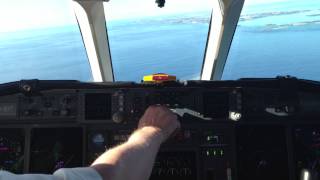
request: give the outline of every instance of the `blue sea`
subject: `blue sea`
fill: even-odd
[[[244,77],[274,77],[278,75],[290,75],[305,79],[320,80],[320,2],[308,0],[302,1],[293,0],[290,4],[286,0],[274,4],[244,7],[231,47],[223,76],[223,79],[236,79]],[[162,17],[153,17],[108,21],[107,26],[114,73],[116,81],[140,81],[144,75],[162,72],[175,75],[180,79],[199,79],[204,55],[211,11],[182,14],[170,15]],[[75,23],[72,25],[12,32],[0,33],[0,82],[6,82],[32,78],[45,79],[72,79],[91,82],[92,78],[89,64],[79,29]]]

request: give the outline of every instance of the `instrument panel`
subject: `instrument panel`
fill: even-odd
[[[23,129],[0,129],[0,169],[5,169],[14,172],[18,173],[22,173],[23,171],[24,164],[24,160],[25,154],[24,156],[25,140],[25,133]]]
[[[93,84],[58,81],[46,82],[37,81],[37,87],[33,81],[22,82],[19,87],[24,87],[10,93],[2,93],[0,88],[0,169],[8,170],[15,173],[51,173],[60,168],[78,167],[90,165],[101,153],[125,141],[136,128],[139,120],[148,106],[161,103],[171,109],[179,109],[185,112],[179,117],[182,127],[178,133],[162,145],[156,159],[150,180],[166,179],[185,180],[233,180],[279,179],[297,180],[307,175],[317,178],[319,171],[319,150],[320,124],[318,119],[320,112],[320,98],[318,85],[302,84],[298,81],[275,79],[271,81],[261,80],[209,82],[194,81],[196,82],[157,85],[124,83],[120,84]]]

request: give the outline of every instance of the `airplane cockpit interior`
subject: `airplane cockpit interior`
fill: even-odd
[[[130,134],[136,129],[140,118],[149,106],[159,104],[167,107],[177,114],[181,129],[160,146],[149,180],[320,180],[320,60],[320,2],[312,0],[125,0],[21,0],[0,2],[0,169],[18,174],[31,173],[50,174],[61,168],[68,168],[88,166],[105,151],[127,140]]]

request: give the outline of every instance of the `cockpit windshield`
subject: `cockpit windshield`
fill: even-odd
[[[0,83],[25,79],[72,79],[84,81],[90,81],[92,78],[89,64],[76,19],[71,5],[71,1],[67,0],[21,0],[17,1],[1,1],[0,10]]]
[[[105,3],[105,13],[107,17],[107,26],[115,79],[120,80],[140,81],[144,75],[159,73],[166,73],[175,75],[180,79],[199,79],[203,61],[208,32],[211,11],[210,0],[171,0],[167,0],[163,8],[158,8],[153,0],[138,0],[134,1],[128,0],[116,0]]]
[[[320,64],[320,55],[319,57],[320,48],[319,44],[320,40],[320,1],[308,0],[246,0],[242,12],[233,40],[223,75],[223,79],[236,79],[244,77],[271,77],[289,75],[301,78],[315,80],[320,80],[319,72]]]

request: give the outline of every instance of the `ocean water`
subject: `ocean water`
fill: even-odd
[[[5,33],[0,33],[0,82],[6,82],[15,81],[23,79],[73,79],[85,81],[89,81],[92,79],[89,65],[79,30],[76,26],[68,26],[64,27],[59,27],[43,29]]]
[[[222,79],[237,79],[243,77],[274,77],[278,75],[290,75],[308,79],[320,80],[320,2],[308,0],[303,1],[291,0],[290,3],[284,1],[274,4],[244,7],[232,44]],[[200,12],[202,13],[180,14],[170,16],[113,21],[107,22],[112,61],[116,80],[121,81],[140,81],[144,75],[163,72],[175,75],[180,79],[198,79],[200,75],[208,32],[210,12]],[[92,78],[89,64],[77,25],[57,27],[6,33],[0,33],[0,71],[1,75],[0,82],[6,82],[32,78],[45,79],[73,79],[90,82]]]
[[[205,17],[201,19],[194,18],[190,19],[186,17],[155,20],[143,20],[135,22],[122,21],[109,24],[109,38],[112,56],[115,78],[118,80],[127,80],[140,81],[144,75],[159,73],[166,73],[174,75],[180,78],[187,79],[195,78],[200,76],[208,31],[208,23],[209,19]],[[125,27],[121,26],[124,24],[126,25]],[[209,17],[210,12],[208,12]]]
[[[298,27],[282,30],[273,31],[269,32],[258,28],[246,28],[239,27],[234,37],[233,44],[230,50],[228,59],[224,70],[223,79],[236,79],[244,77],[272,77],[288,75],[294,76],[305,79],[320,80],[320,48],[319,44],[320,40],[320,25],[309,25],[304,27]]]

